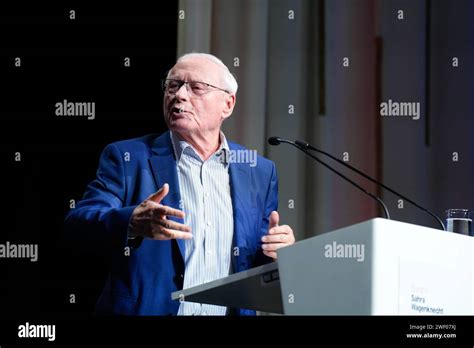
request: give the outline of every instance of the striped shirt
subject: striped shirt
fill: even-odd
[[[185,240],[185,271],[183,289],[203,284],[229,275],[231,267],[231,253],[233,233],[233,212],[228,168],[229,164],[222,160],[224,158],[222,151],[230,151],[224,133],[220,133],[221,145],[214,155],[203,161],[191,145],[170,132],[174,151],[177,162],[179,184],[182,203],[182,208],[185,213],[184,223],[192,228],[193,239]],[[181,302],[177,315],[225,315],[227,307],[187,302]]]

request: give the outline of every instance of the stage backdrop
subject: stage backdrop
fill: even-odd
[[[187,16],[179,21],[178,54],[194,50],[210,52],[219,56],[230,66],[239,83],[236,110],[225,126],[226,133],[232,138],[258,150],[277,163],[280,181],[280,209],[283,221],[295,227],[298,239],[325,232],[381,215],[375,202],[324,168],[288,146],[270,147],[265,140],[270,136],[307,140],[311,143],[375,177],[443,217],[446,208],[474,208],[474,136],[474,72],[472,64],[474,56],[474,24],[470,17],[474,10],[473,1],[347,0],[316,1],[304,0],[241,1],[223,0],[181,0],[179,7]],[[438,228],[436,221],[408,203],[361,180],[355,180],[370,190],[379,193],[387,204],[394,219]]]

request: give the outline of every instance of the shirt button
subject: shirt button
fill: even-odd
[[[209,197],[210,195],[207,191],[205,194],[205,197]]]
[[[213,225],[212,224],[211,221],[208,221],[207,224],[209,226]]]
[[[207,315],[207,313],[208,312],[204,311],[203,310],[202,315],[206,316],[204,315]]]

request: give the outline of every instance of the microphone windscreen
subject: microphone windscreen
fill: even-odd
[[[280,144],[281,142],[279,137],[272,137],[268,138],[268,143],[271,145],[276,146]]]

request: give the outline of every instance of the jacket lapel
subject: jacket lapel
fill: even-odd
[[[248,164],[244,163],[234,163],[230,162],[229,169],[233,211],[234,224],[233,251],[236,246],[239,251],[234,261],[234,271],[238,272],[247,268],[248,259],[247,255],[249,247],[247,234],[252,230],[250,218],[250,201],[250,168]],[[232,150],[237,150],[234,144],[229,142],[229,148]]]
[[[176,209],[182,209],[180,202],[181,200],[179,185],[179,181],[177,173],[177,166],[170,137],[169,130],[155,140],[152,146],[152,155],[149,160],[156,186],[159,190],[165,183],[169,183],[169,194],[163,199],[162,204],[169,206]],[[184,240],[180,239],[176,240],[183,260],[185,256],[185,245]],[[176,217],[169,217],[169,219],[180,223],[184,223],[184,220]]]

